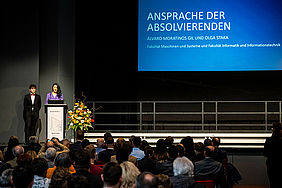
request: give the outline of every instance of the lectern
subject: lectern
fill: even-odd
[[[55,137],[59,139],[60,140],[64,139],[65,134],[66,118],[67,108],[67,104],[45,104],[46,123],[46,138],[50,138]]]

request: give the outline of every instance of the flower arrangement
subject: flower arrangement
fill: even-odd
[[[94,123],[93,115],[92,113],[87,107],[84,102],[80,101],[81,102],[75,102],[73,110],[68,111],[68,115],[67,117],[69,121],[68,122],[68,129],[72,129],[71,128],[76,131],[79,129],[85,131],[86,131],[90,128],[94,128],[93,127],[92,123]]]

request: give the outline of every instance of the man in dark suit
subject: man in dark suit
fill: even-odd
[[[36,86],[35,84],[31,84],[29,87],[30,94],[25,95],[24,100],[24,108],[23,115],[25,123],[25,142],[28,143],[30,135],[31,136],[36,136],[36,124],[39,118],[39,111],[41,107],[41,99],[40,95],[36,94]]]
[[[82,148],[82,143],[84,139],[84,132],[81,130],[77,130],[76,135],[76,142],[72,144],[70,144],[70,152],[74,154],[75,152],[80,150],[84,148]]]
[[[226,180],[225,174],[225,170],[221,162],[216,161],[213,159],[214,155],[214,146],[207,146],[206,148],[205,146],[204,153],[205,159],[202,160],[195,163],[194,170],[194,178],[197,180],[201,180],[210,179],[215,181],[213,182],[217,185],[219,185],[223,188],[228,187]]]

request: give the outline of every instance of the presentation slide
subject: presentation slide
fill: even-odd
[[[282,0],[139,0],[138,35],[138,71],[241,71],[282,70],[282,50],[281,46],[282,34]]]

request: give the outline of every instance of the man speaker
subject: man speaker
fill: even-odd
[[[40,95],[36,94],[36,86],[35,84],[31,84],[29,87],[29,94],[25,95],[24,100],[24,108],[23,115],[25,123],[25,143],[28,143],[29,137],[32,136],[36,136],[36,124],[39,118],[39,111],[41,107],[41,99]]]

